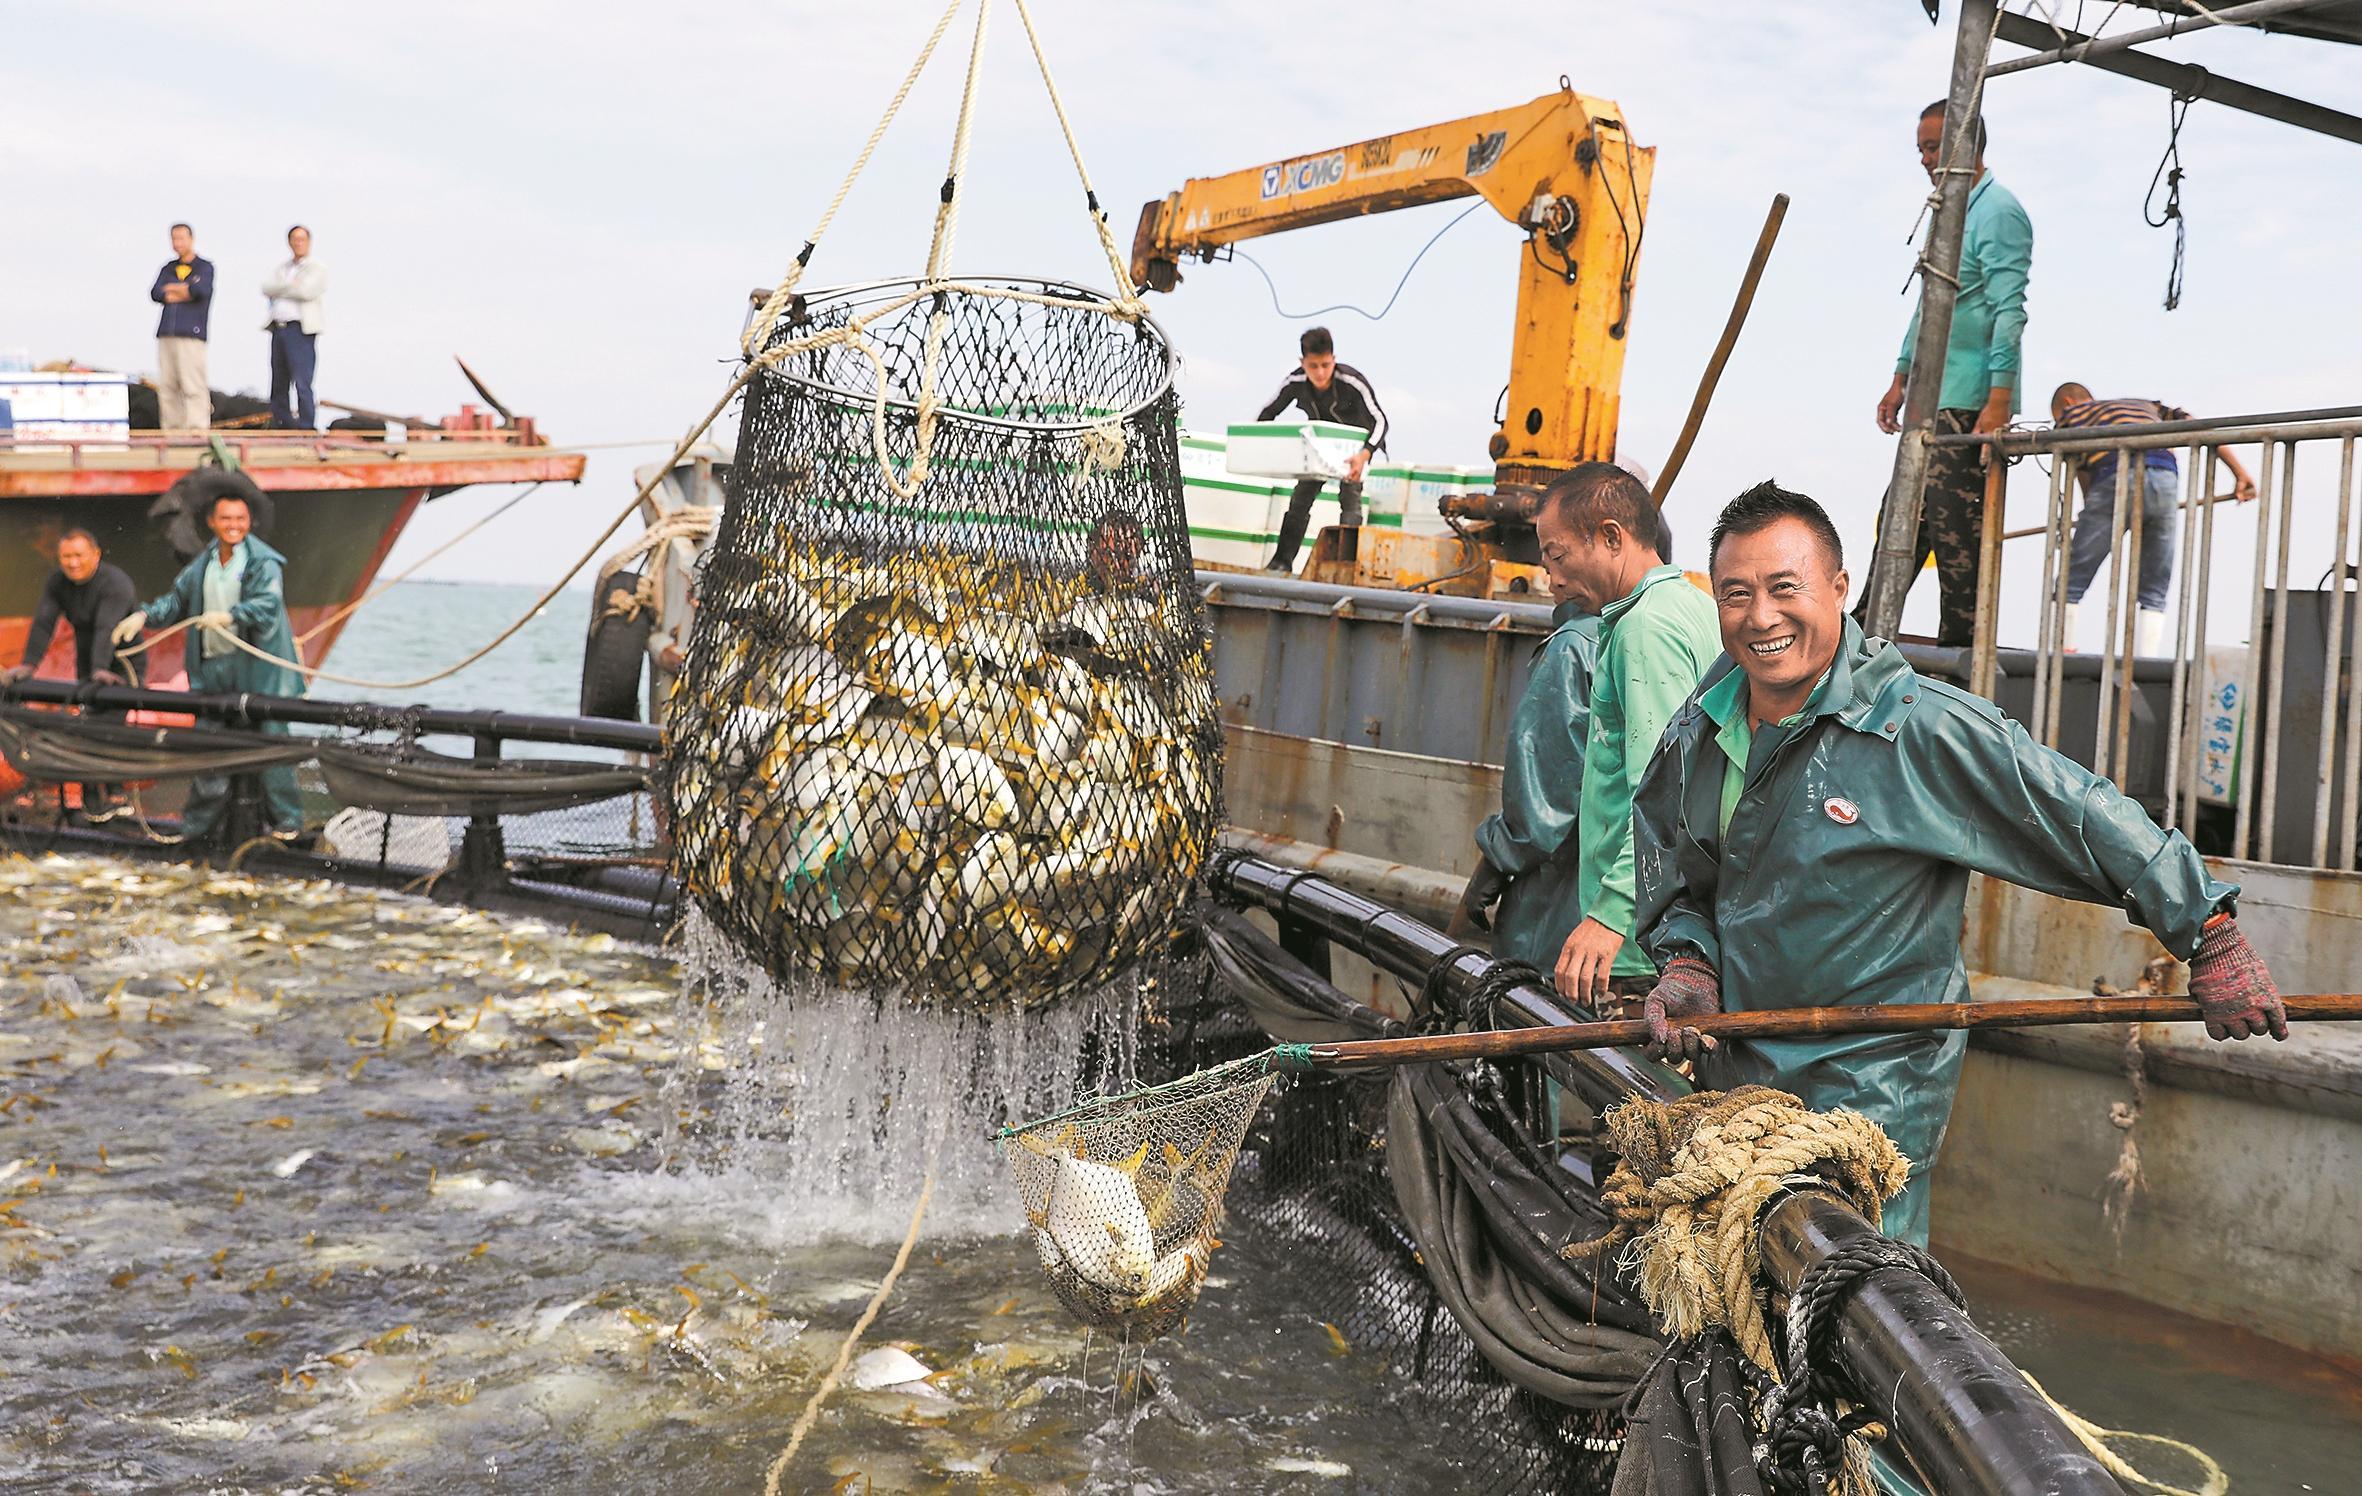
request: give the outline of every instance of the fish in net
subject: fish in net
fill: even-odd
[[[677,875],[716,927],[779,980],[811,978],[929,1006],[985,1012],[1040,1007],[1096,990],[1159,950],[1179,917],[1218,827],[1222,748],[1208,629],[1195,588],[1180,490],[1173,352],[1153,321],[1095,292],[1058,283],[888,282],[798,297],[771,329],[747,389],[725,513],[697,584],[698,626],[671,704],[662,783]]]
[[[1137,1345],[1167,1333],[1183,1323],[1205,1281],[1226,1191],[1247,1129],[1279,1071],[1277,1051],[1262,1053],[1155,1087],[1091,1101],[1046,1119],[1006,1130],[1001,1141],[1016,1181],[1040,1265],[1057,1299],[1082,1322]]]

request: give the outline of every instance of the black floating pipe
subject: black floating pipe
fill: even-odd
[[[2064,1422],[2053,1405],[1931,1281],[1905,1267],[1872,1270],[1843,1304],[1833,1341],[1856,1392],[1880,1412],[1900,1443],[1941,1493],[2097,1493],[2120,1496],[2121,1485]],[[1866,1220],[1827,1191],[1807,1188],[1778,1198],[1764,1213],[1760,1235],[1764,1273],[1785,1292],[1794,1292],[1809,1269],[1851,1242],[1878,1235]]]
[[[1835,1346],[1855,1389],[1940,1492],[2003,1496],[2036,1490],[2050,1496],[2122,1496],[2122,1488],[2067,1427],[2060,1413],[1965,1315],[1919,1274],[1892,1268],[1871,1272],[1840,1304]],[[1496,963],[1420,922],[1309,873],[1236,854],[1217,858],[1208,874],[1213,895],[1303,922],[1398,978],[1418,985],[1434,979],[1464,997]],[[1794,1292],[1808,1271],[1851,1240],[1878,1233],[1866,1220],[1830,1192],[1800,1189],[1769,1208],[1762,1227],[1765,1274],[1782,1293]],[[1597,1109],[1637,1093],[1665,1099],[1690,1090],[1679,1075],[1633,1051],[1603,1050],[1570,1053],[1571,1067],[1552,1073]],[[1566,1024],[1588,1016],[1539,986],[1519,983],[1501,995],[1502,1016],[1540,1024]]]
[[[1424,923],[1343,889],[1316,875],[1242,855],[1216,859],[1209,878],[1215,896],[1258,905],[1274,915],[1295,919],[1405,981],[1423,984],[1444,961],[1450,963],[1443,979],[1464,996],[1495,964],[1486,954],[1464,947]],[[1675,1071],[1630,1050],[1596,1050],[1546,1056],[1553,1076],[1598,1111],[1636,1093],[1660,1097],[1680,1095],[1690,1089]],[[1571,1009],[1552,991],[1522,983],[1502,994],[1503,1016],[1530,1025],[1562,1026],[1591,1016]]]
[[[97,686],[33,679],[0,690],[0,699],[84,706],[102,710],[177,713],[221,722],[277,722],[346,728],[383,724],[394,713],[422,734],[450,734],[643,752],[656,752],[662,745],[661,728],[629,721],[417,706],[411,707],[250,694],[176,692],[136,687]]]

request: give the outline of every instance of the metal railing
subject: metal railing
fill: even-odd
[[[2350,545],[2356,537],[2355,438],[2362,435],[2362,406],[2115,427],[1936,437],[1939,445],[1983,445],[2000,457],[2051,456],[2041,525],[2007,528],[2005,464],[1989,467],[1976,638],[1970,657],[1970,688],[1998,699],[2011,651],[2002,641],[2005,541],[2042,536],[2027,730],[2155,806],[2164,825],[2196,835],[2204,806],[2221,803],[2231,825],[2209,825],[2209,849],[2234,858],[2322,868],[2355,868],[2362,792],[2362,692],[2352,689],[2350,662],[2362,615],[2349,622]],[[2064,684],[2091,676],[2067,634],[2067,584],[2077,507],[2071,502],[2079,470],[2113,456],[2113,531],[2105,574],[2105,643],[2097,663],[2097,702],[2089,738],[2067,731]],[[2167,603],[2167,652],[2161,659],[2140,653],[2139,595],[2148,455],[2163,451],[2178,456],[2175,575]],[[2222,507],[2223,448],[2260,445],[2252,526]],[[2242,579],[2247,587],[2245,648],[2229,675],[2217,675],[2237,645],[2210,646],[2210,624],[2226,602],[2235,608]],[[2299,504],[2297,474],[2317,470],[2335,448],[2335,502]],[[2153,761],[2157,742],[2135,740],[2144,722],[2162,732],[2163,775],[2134,785],[2135,760]],[[2323,624],[2319,659],[2307,648],[2291,677],[2290,642],[2316,617]],[[2299,554],[2320,555],[2327,549],[2323,584],[2292,586]],[[2249,576],[2217,577],[2218,561],[2244,544],[2254,547]]]

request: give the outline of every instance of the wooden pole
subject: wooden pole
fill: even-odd
[[[1785,193],[1775,194],[1722,334],[1704,372],[1684,424],[1657,480],[1652,497],[1661,508],[1693,445],[1721,375],[1749,313],[1763,271],[1783,223],[1790,200]]]
[[[2191,999],[2171,996],[2119,996],[2082,999],[2046,999],[1976,1003],[1871,1005],[1757,1010],[1703,1016],[1680,1024],[1720,1039],[1760,1039],[2133,1022],[2197,1022],[2202,1017]],[[1648,1024],[1641,1019],[1388,1039],[1309,1045],[1309,1059],[1314,1066],[1391,1065],[1639,1045],[1648,1039]],[[2362,994],[2285,996],[2282,1003],[2291,1022],[2362,1021]]]

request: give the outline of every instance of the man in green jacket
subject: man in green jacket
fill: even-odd
[[[113,632],[114,643],[128,644],[146,628],[191,620],[183,650],[190,690],[198,692],[301,696],[306,684],[300,673],[245,652],[232,641],[232,635],[281,660],[299,659],[284,599],[284,555],[250,533],[253,520],[248,502],[234,493],[215,498],[206,516],[214,540],[178,574],[170,591],[123,619]],[[292,769],[281,765],[261,773],[270,833],[285,840],[300,834],[303,816]],[[192,779],[183,815],[184,835],[209,835],[219,821],[230,792],[226,777],[202,774]],[[270,735],[288,735],[285,723],[267,722],[260,729]]]
[[[1481,822],[1475,831],[1480,863],[1466,886],[1450,932],[1461,939],[1473,930],[1491,930],[1493,954],[1548,968],[1584,911],[1575,901],[1579,854],[1578,831],[1590,719],[1590,697],[1598,655],[1599,619],[1553,584],[1553,630],[1536,648],[1527,684],[1513,715],[1506,745],[1500,811]]]
[[[1570,998],[1598,1009],[1614,996],[1644,991],[1657,975],[1654,964],[1633,940],[1634,881],[1631,796],[1664,728],[1718,651],[1712,604],[1676,567],[1664,561],[1661,522],[1647,486],[1615,464],[1590,461],[1557,478],[1545,491],[1536,522],[1537,541],[1555,593],[1600,616],[1599,653],[1590,695],[1590,721],[1582,779],[1573,908],[1581,916],[1556,955],[1557,987]]]
[[[1958,291],[1936,402],[1939,433],[1999,431],[2018,412],[2026,297],[2033,249],[2033,228],[2024,207],[1985,167],[1986,127],[1981,115],[1971,122],[1976,156],[1958,269]],[[1973,447],[1931,448],[1914,553],[1914,569],[1932,555],[1939,574],[1939,643],[1963,648],[1973,641],[1985,484],[1984,449]],[[1879,430],[1898,434],[1908,374],[1918,337],[1919,314],[1914,309],[1890,383],[1876,410]],[[1946,104],[1940,100],[1924,109],[1917,126],[1918,159],[1932,182],[1939,182],[1939,154]]]
[[[1791,1091],[1816,1110],[1847,1106],[1877,1121],[1912,1162],[1911,1183],[1885,1211],[1888,1234],[1924,1245],[1928,1235],[1927,1176],[1940,1148],[1963,1060],[1964,1036],[1956,1033],[1716,1043],[1678,1021],[1718,1011],[1843,1004],[1962,1002],[1970,997],[1959,943],[1970,871],[2062,896],[2122,907],[2190,968],[2189,986],[2215,1039],[2287,1033],[2278,991],[2232,916],[2238,888],[2216,881],[2184,837],[2161,829],[2110,784],[2030,738],[1988,701],[1916,674],[1889,641],[1865,638],[1844,611],[1848,585],[1837,532],[1817,502],[1766,482],[1729,504],[1714,529],[1710,565],[1725,657],[1671,723],[1633,805],[1641,939],[1664,971],[1645,1004],[1655,1054],[1696,1059],[1702,1084],[1722,1089],[1753,1082]]]

